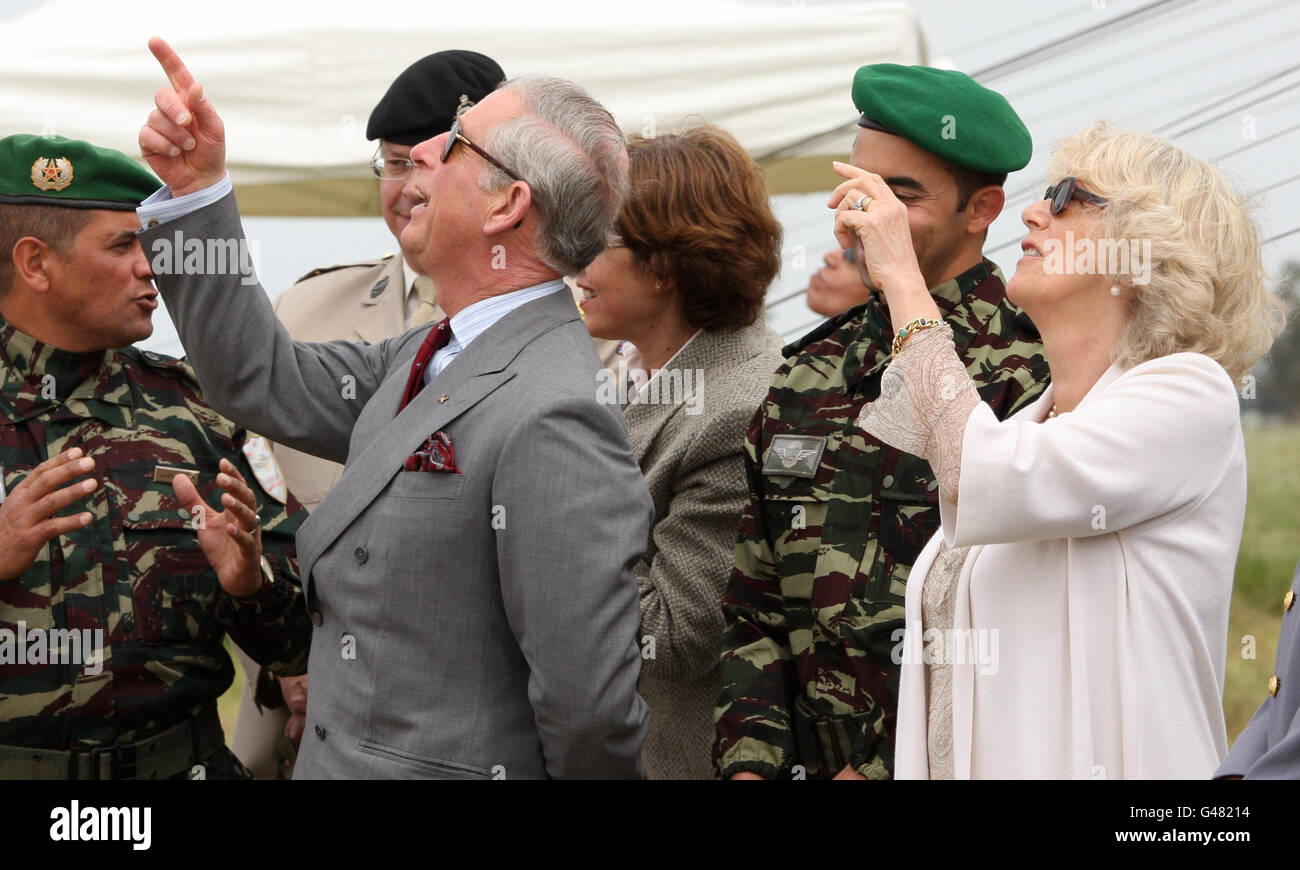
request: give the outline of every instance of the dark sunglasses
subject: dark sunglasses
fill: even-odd
[[[1051,200],[1050,212],[1054,215],[1061,214],[1072,200],[1078,200],[1087,202],[1100,206],[1104,206],[1108,204],[1107,200],[1078,187],[1076,178],[1068,175],[1055,185],[1047,188],[1044,199]]]
[[[516,181],[523,181],[521,177],[494,158],[466,137],[461,131],[459,118],[450,127],[441,157],[441,161],[445,163],[449,158],[458,142],[462,142],[477,154]]]

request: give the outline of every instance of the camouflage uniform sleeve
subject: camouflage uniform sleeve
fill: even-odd
[[[727,624],[721,661],[721,692],[714,711],[715,725],[714,765],[721,778],[727,779],[739,772],[753,772],[771,780],[787,775],[797,759],[790,714],[796,683],[779,579],[763,510],[763,482],[759,457],[765,406],[760,406],[750,425],[745,448],[745,466],[750,496],[743,510],[735,554],[735,564],[723,603]]]
[[[997,419],[1004,420],[1036,401],[1050,379],[1050,372],[1040,344],[1026,316],[1021,313],[1003,315],[1009,317],[1015,332],[1009,339],[1000,339],[1009,343],[997,357],[997,369],[1001,376],[990,378],[984,386],[979,388],[981,399],[991,407]]]
[[[308,513],[290,493],[285,505],[271,498],[260,488],[252,469],[241,450],[232,459],[258,498],[263,551],[275,575],[271,590],[260,598],[243,603],[223,593],[216,613],[226,628],[232,640],[252,658],[276,675],[298,675],[306,672],[311,629],[295,556],[295,535]],[[242,447],[246,434],[241,428],[235,439],[236,446]]]

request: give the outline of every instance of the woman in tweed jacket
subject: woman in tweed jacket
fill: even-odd
[[[781,229],[770,208],[762,171],[730,134],[717,127],[700,126],[679,134],[629,142],[631,193],[618,219],[619,238],[578,277],[586,323],[593,337],[624,340],[618,371],[606,387],[623,405],[630,436],[654,502],[655,516],[646,554],[635,570],[640,588],[642,667],[639,690],[652,711],[643,759],[648,778],[711,778],[712,706],[720,690],[718,664],[725,624],[720,602],[731,569],[739,517],[747,495],[742,439],[781,359],[779,336],[766,326],[763,303],[766,289],[780,269]]]

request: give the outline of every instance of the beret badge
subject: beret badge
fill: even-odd
[[[467,94],[461,93],[455,116],[458,118],[461,116],[476,104],[476,101],[470,99]]]
[[[31,168],[31,181],[38,190],[45,191],[62,191],[70,185],[74,176],[74,170],[71,161],[64,157],[54,158],[46,158],[42,156],[37,158]]]

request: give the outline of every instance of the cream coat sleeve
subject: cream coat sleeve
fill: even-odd
[[[1000,423],[986,404],[976,406],[965,426],[960,474],[961,496],[956,506],[941,499],[942,530],[950,547],[1094,536],[1161,521],[1205,498],[1226,471],[1238,446],[1238,398],[1230,377],[1215,361],[1201,354],[1178,353],[1140,364],[1124,372],[1114,365],[1075,410],[1039,424],[1021,415]]]

